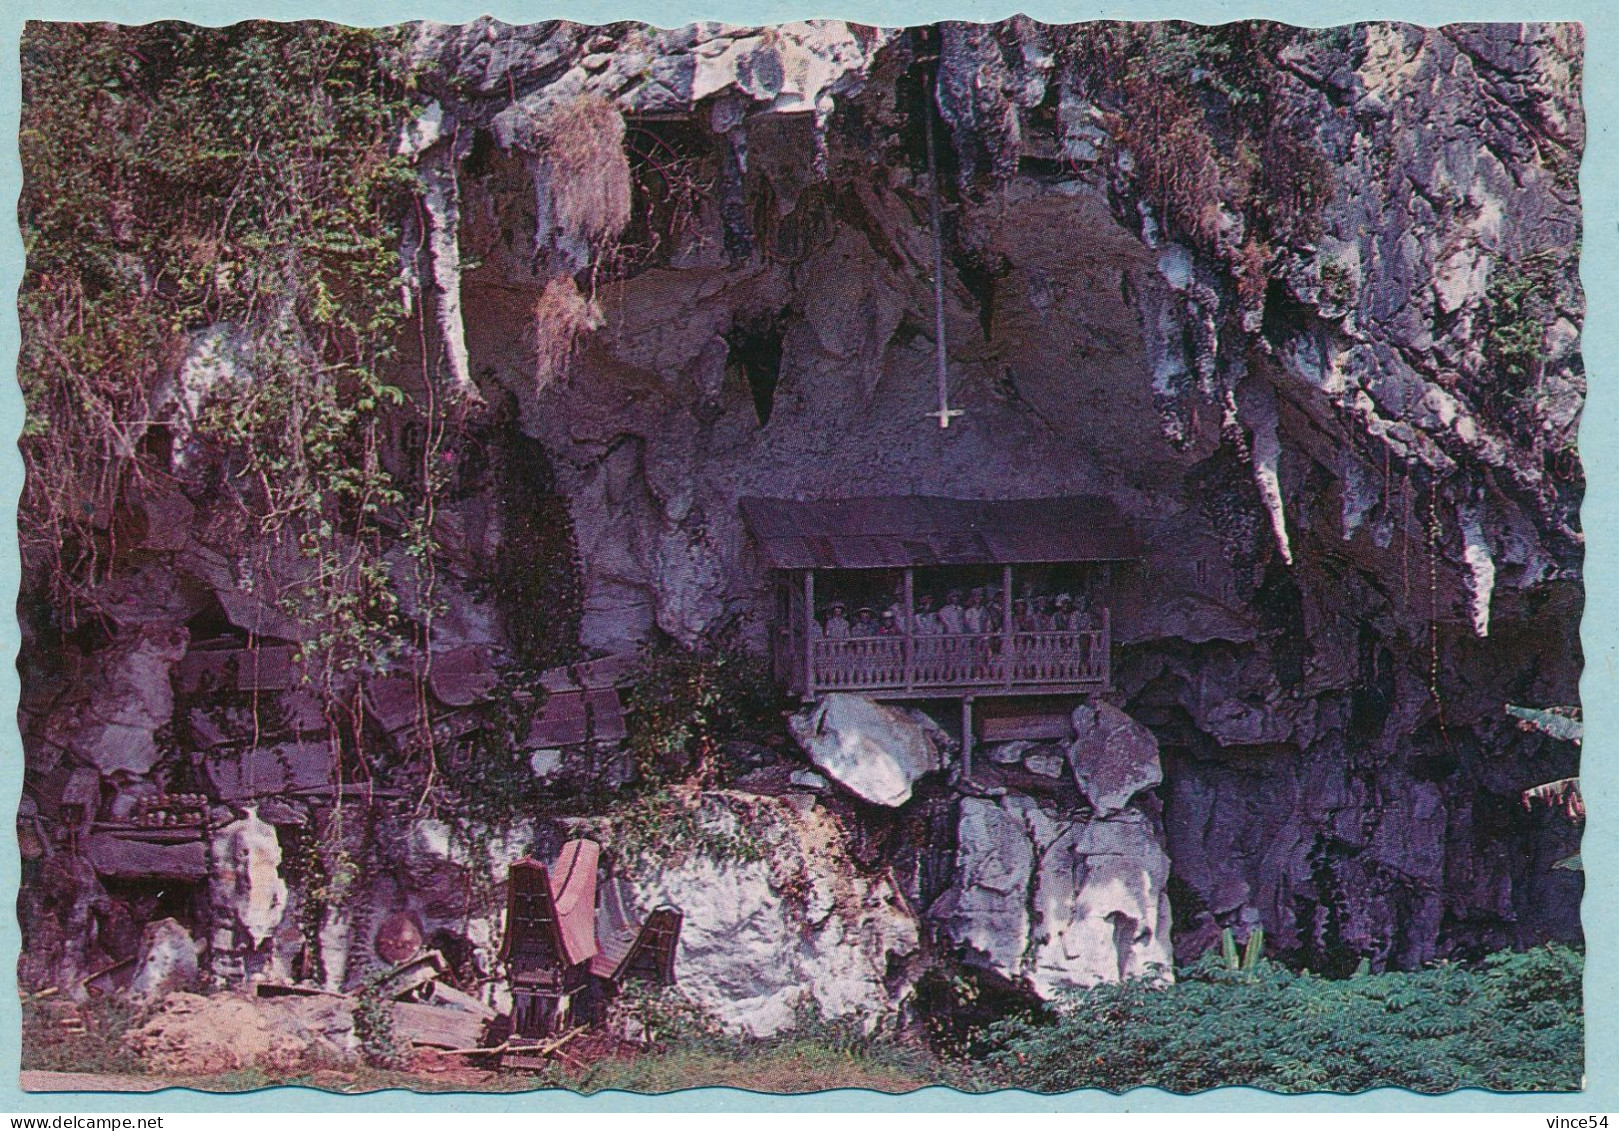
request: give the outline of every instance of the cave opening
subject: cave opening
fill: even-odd
[[[580,625],[583,614],[583,581],[573,523],[566,498],[558,491],[553,466],[542,442],[525,434],[512,416],[503,421],[490,447],[502,510],[502,534],[487,585],[514,653],[528,666],[539,670],[572,663],[580,658]]]
[[[773,412],[776,393],[779,385],[785,330],[783,311],[736,323],[724,337],[728,347],[727,368],[739,374],[748,387],[758,423],[761,428],[768,426]]]

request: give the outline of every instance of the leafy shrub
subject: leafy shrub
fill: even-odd
[[[661,788],[631,795],[606,809],[599,835],[610,845],[616,857],[632,870],[646,865],[661,869],[678,866],[694,854],[725,861],[754,862],[763,859],[767,850],[766,838],[753,821],[754,816],[746,802],[718,796]]]
[[[28,472],[19,518],[25,577],[71,623],[128,543],[111,526],[135,484],[175,474],[241,503],[214,533],[245,589],[277,592],[283,612],[313,627],[305,649],[327,672],[387,666],[408,641],[381,546],[387,526],[401,521],[418,556],[432,541],[406,491],[434,489],[381,466],[381,417],[414,411],[384,374],[405,310],[400,289],[402,220],[417,179],[395,144],[414,100],[400,33],[317,24],[245,22],[226,28],[31,23],[22,43],[23,108],[18,141],[26,182],[18,205],[29,262],[18,302],[23,341],[17,370],[29,416],[21,448]],[[189,388],[173,383],[177,361],[206,345],[218,371]],[[280,540],[304,559],[293,577],[271,578],[271,543]],[[176,401],[172,428],[151,423]]]
[[[628,745],[642,781],[659,784],[685,776],[707,785],[717,773],[717,752],[726,741],[760,737],[779,729],[780,697],[764,660],[747,652],[729,631],[694,649],[671,644],[645,650],[626,702]]]
[[[628,982],[614,1001],[610,1011],[610,1025],[632,1040],[650,1045],[671,1043],[717,1045],[725,1042],[724,1029],[712,1013],[695,1001],[680,986],[656,986],[643,982]]]
[[[400,1068],[409,1063],[409,1047],[401,1041],[395,1030],[392,1003],[379,990],[380,976],[365,985],[355,997],[353,1012],[354,1033],[367,1062],[377,1068]]]
[[[1182,1092],[1241,1084],[1285,1092],[1317,1091],[1354,1092],[1385,1085],[1433,1093],[1467,1087],[1517,1091],[1576,1090],[1582,1077],[1581,954],[1564,946],[1549,945],[1523,953],[1499,953],[1477,968],[1445,963],[1418,972],[1369,975],[1334,981],[1262,961],[1252,972],[1231,971],[1217,954],[1184,971],[1176,985],[1158,986],[1138,981],[1098,987],[1070,995],[1040,1020],[1013,1019],[992,1026],[982,1034],[987,1070],[997,1084],[1047,1092],[1094,1088],[1117,1092],[1144,1085]]]

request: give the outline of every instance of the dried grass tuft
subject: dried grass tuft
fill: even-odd
[[[596,252],[604,250],[617,238],[629,221],[631,209],[631,171],[624,147],[625,123],[616,108],[600,97],[584,95],[554,107],[534,124],[548,178],[553,222],[557,233],[565,241],[586,245]]]
[[[531,326],[534,337],[536,391],[541,391],[562,376],[573,357],[580,337],[600,327],[605,319],[600,306],[592,299],[581,293],[571,277],[561,276],[550,280],[535,301]]]

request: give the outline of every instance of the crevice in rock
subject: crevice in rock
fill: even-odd
[[[786,312],[781,311],[736,322],[725,336],[727,347],[726,365],[743,378],[749,391],[759,426],[763,428],[769,425],[780,377]]]

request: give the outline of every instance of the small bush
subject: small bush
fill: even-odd
[[[671,644],[644,652],[627,701],[628,744],[641,780],[655,784],[687,777],[700,784],[708,785],[718,771],[717,754],[723,743],[738,739],[758,739],[780,732],[779,695],[765,661],[744,650],[729,634],[694,649]]]
[[[715,860],[748,863],[764,859],[768,847],[765,833],[753,824],[754,815],[747,806],[715,796],[661,788],[633,795],[608,809],[600,820],[599,835],[624,865],[634,871],[645,866],[658,869],[675,868],[695,854]]]
[[[1232,971],[1215,955],[1182,972],[1180,982],[1164,987],[1133,981],[1072,994],[1043,1019],[1002,1021],[983,1032],[987,1070],[996,1084],[1047,1092],[1094,1088],[1117,1092],[1145,1085],[1183,1093],[1236,1084],[1287,1092],[1354,1092],[1387,1085],[1431,1093],[1470,1087],[1516,1091],[1577,1090],[1583,1071],[1582,955],[1568,947],[1549,945],[1525,953],[1496,955],[1477,968],[1445,963],[1417,972],[1360,976],[1336,982],[1262,961],[1252,972]]]
[[[395,1030],[392,1003],[379,991],[378,981],[374,980],[360,991],[354,1000],[353,1020],[354,1032],[367,1063],[378,1068],[402,1068],[409,1063],[409,1049],[399,1038]]]

